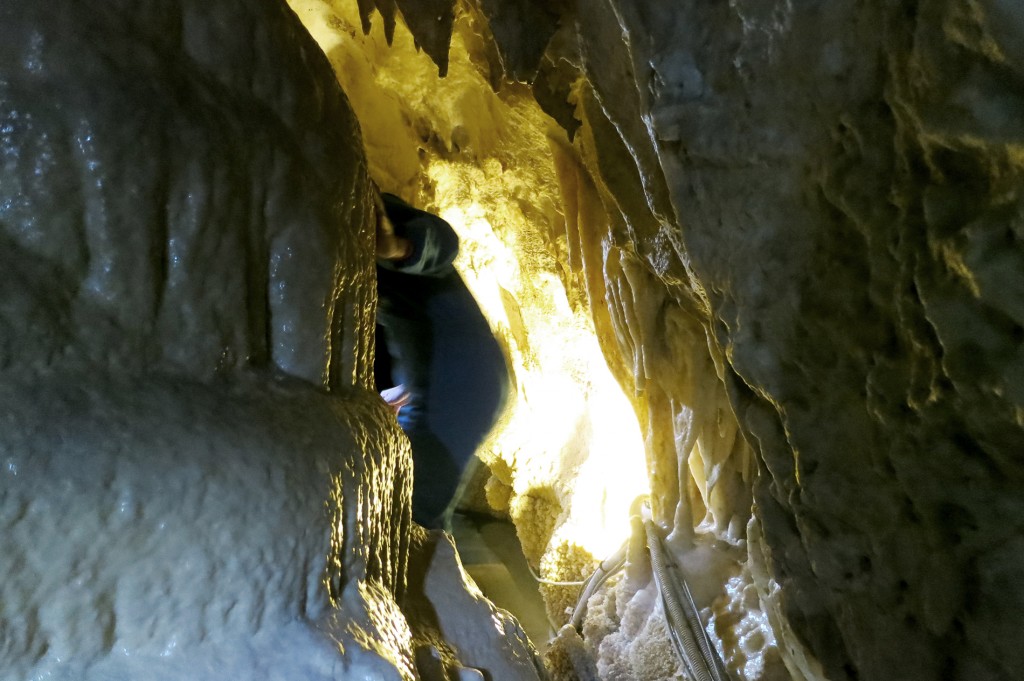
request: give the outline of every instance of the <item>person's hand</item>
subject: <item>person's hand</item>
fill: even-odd
[[[393,410],[397,416],[402,406],[407,405],[411,399],[411,393],[407,391],[404,385],[400,384],[396,386],[380,392],[380,395],[384,400]]]
[[[413,247],[410,241],[395,234],[394,227],[387,215],[382,199],[379,192],[374,191],[375,207],[376,233],[376,258],[382,260],[402,260],[409,257],[412,253]]]

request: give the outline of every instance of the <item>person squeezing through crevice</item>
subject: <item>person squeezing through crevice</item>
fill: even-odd
[[[478,447],[498,419],[508,395],[509,377],[504,355],[478,305],[453,266],[459,247],[458,236],[444,219],[411,206],[392,194],[376,194],[378,307],[378,340],[375,368],[379,388],[389,372],[395,387],[381,391],[382,397],[396,410],[398,421],[411,441],[414,464],[413,520],[424,527],[450,529],[451,504],[462,475]]]

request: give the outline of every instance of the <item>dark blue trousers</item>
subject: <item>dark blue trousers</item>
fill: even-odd
[[[438,527],[468,463],[500,415],[509,391],[509,375],[503,352],[476,303],[458,274],[453,272],[441,277],[425,277],[378,269],[379,312],[377,321],[384,329],[394,382],[404,384],[411,395],[410,403],[402,408],[397,419],[411,441],[414,465],[413,519],[422,526]]]

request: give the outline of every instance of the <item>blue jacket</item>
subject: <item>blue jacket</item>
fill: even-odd
[[[458,251],[458,238],[448,223],[439,217],[414,208],[392,195],[383,194],[385,208],[397,235],[411,240],[414,252],[402,262],[378,262],[378,325],[383,327],[394,383],[403,383],[410,394],[410,402],[399,412],[399,421],[412,443],[414,466],[413,518],[422,525],[433,526],[457,488],[462,471],[499,416],[509,391],[509,376],[502,349],[477,304],[452,265]]]

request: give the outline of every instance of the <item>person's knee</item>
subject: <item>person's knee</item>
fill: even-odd
[[[456,461],[453,454],[442,441],[431,433],[422,431],[410,433],[412,445],[414,472],[412,510],[414,521],[426,527],[434,527],[448,506],[458,487],[464,462]]]

